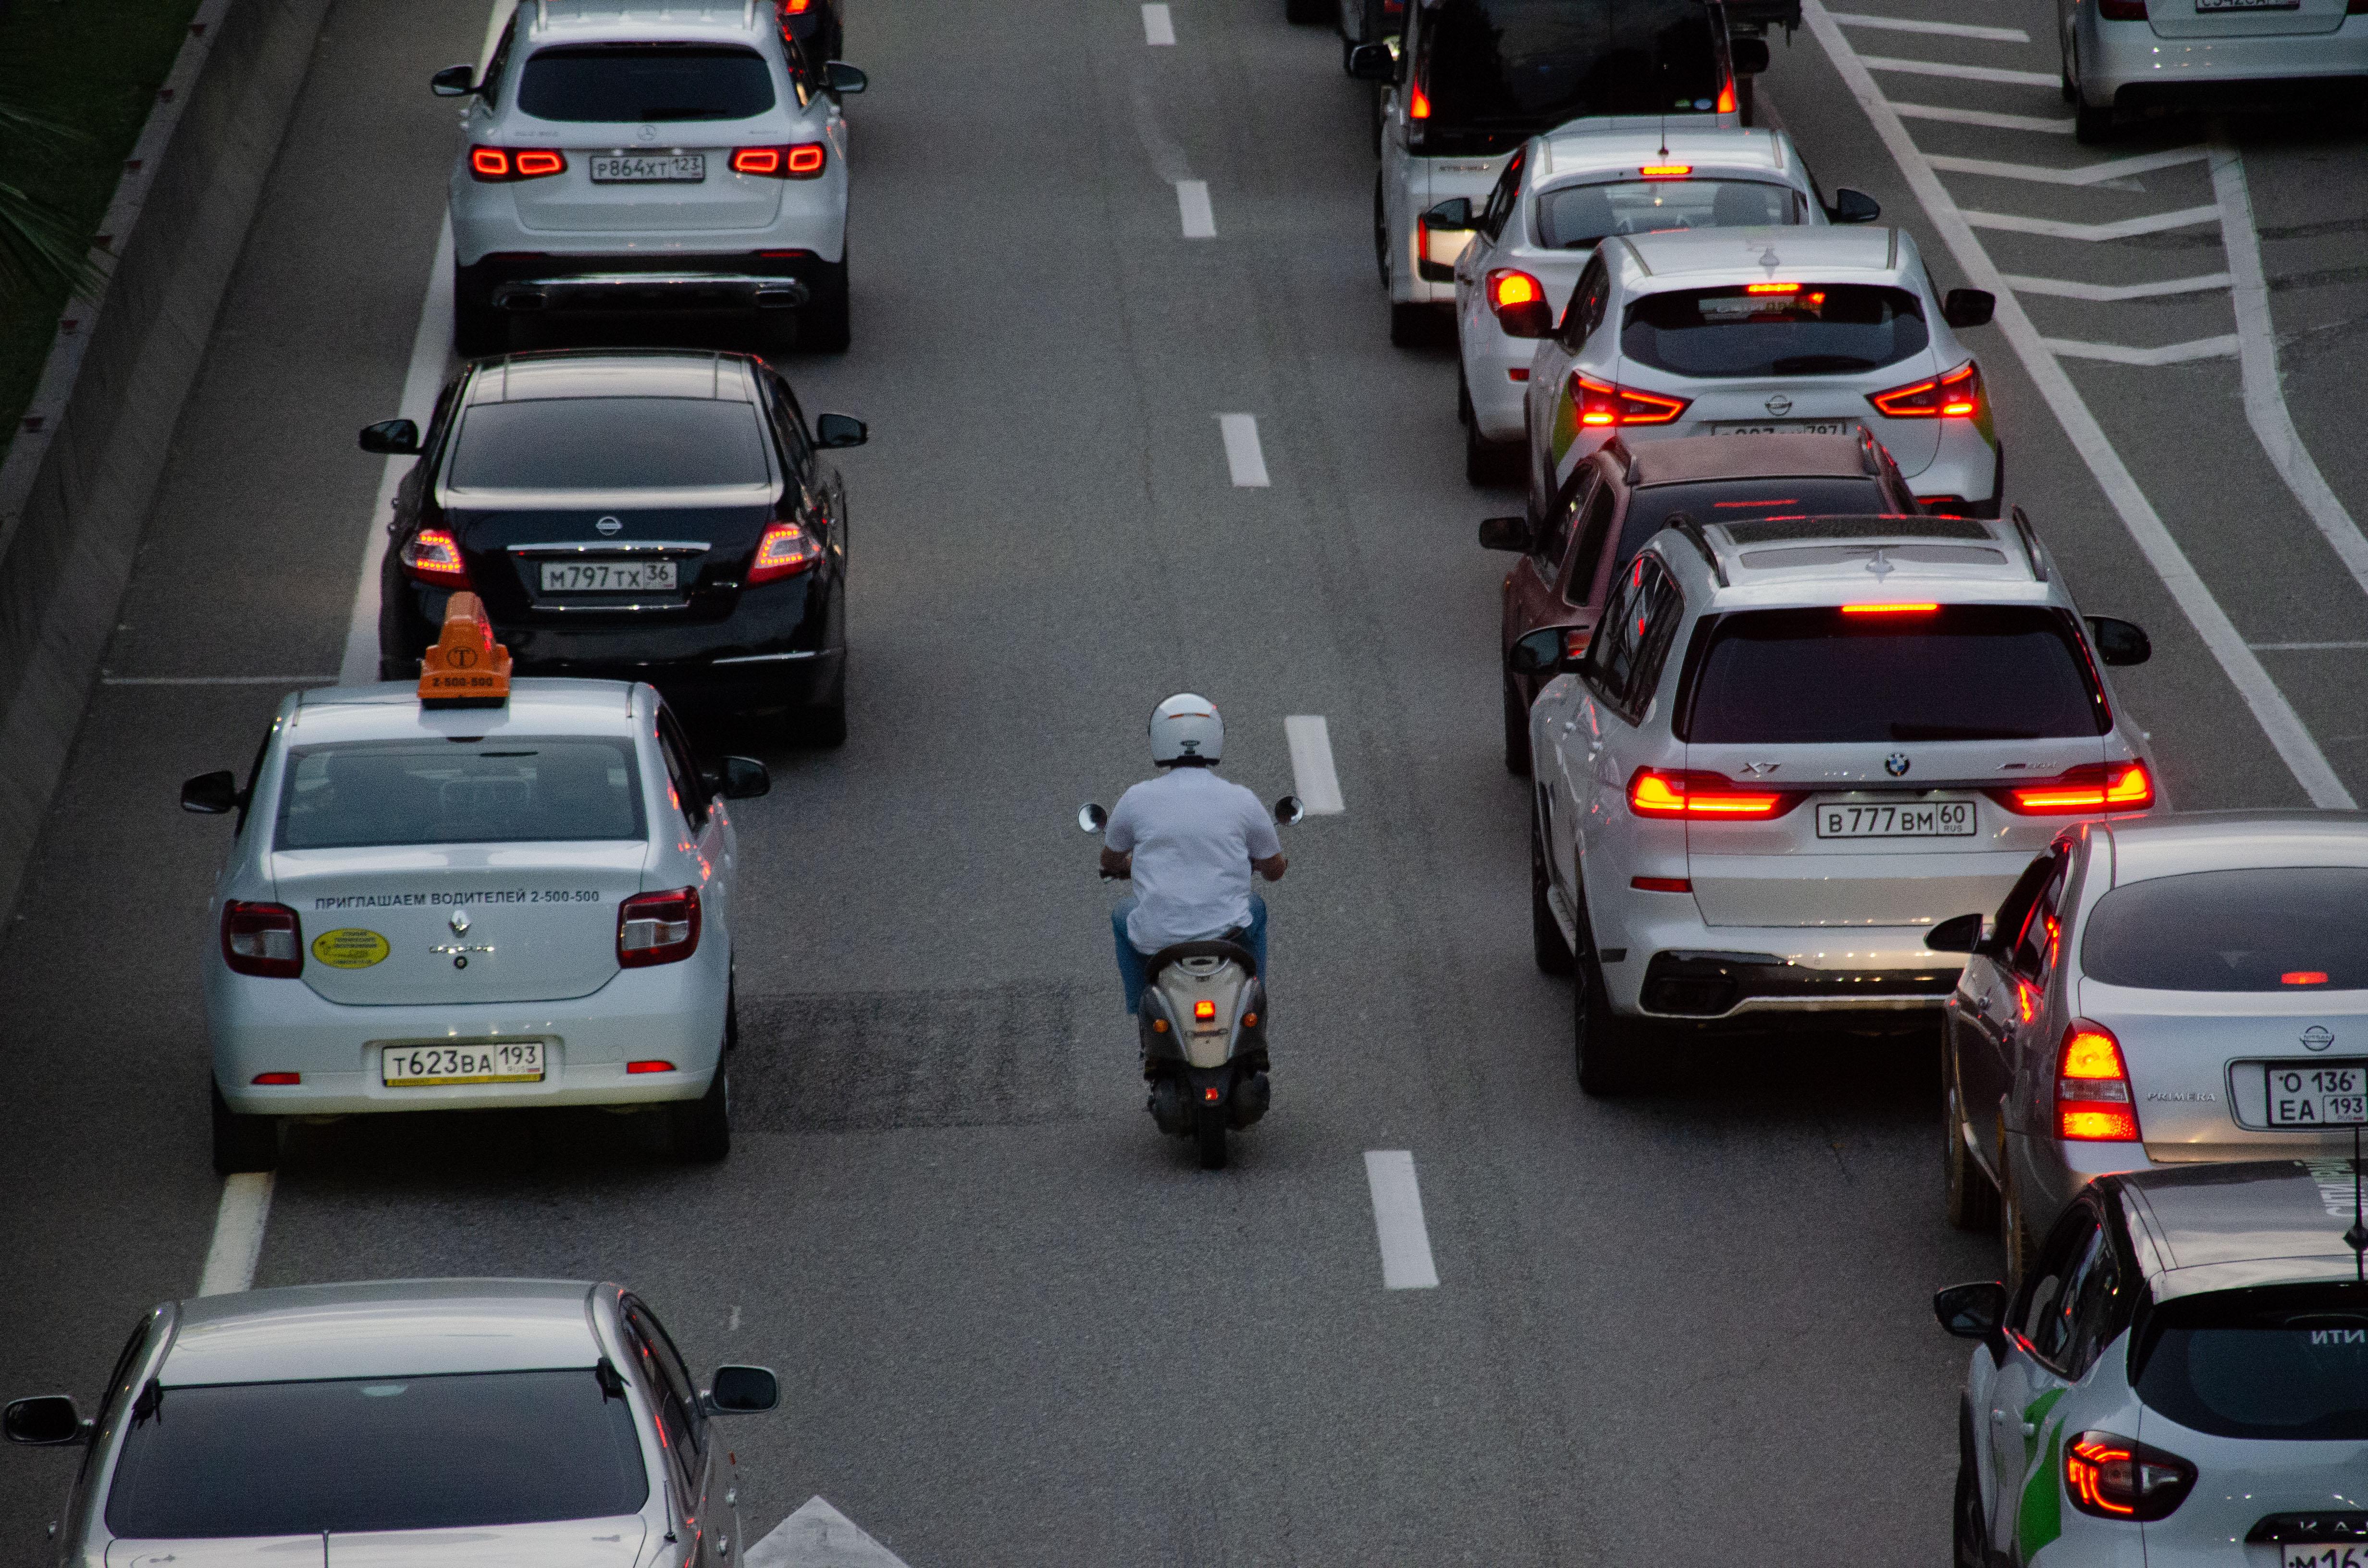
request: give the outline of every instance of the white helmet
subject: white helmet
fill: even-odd
[[[1205,699],[1192,693],[1179,693],[1162,701],[1154,710],[1148,723],[1154,763],[1165,767],[1190,761],[1212,766],[1221,759],[1224,742],[1224,723],[1215,707]]]

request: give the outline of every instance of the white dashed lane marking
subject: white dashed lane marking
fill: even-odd
[[[1233,484],[1237,487],[1269,487],[1269,480],[1262,454],[1256,419],[1249,414],[1220,414],[1217,417]]]
[[[1146,44],[1152,46],[1173,46],[1176,42],[1170,8],[1167,4],[1144,4],[1141,8]]]
[[[1383,1265],[1385,1290],[1430,1289],[1440,1285],[1428,1237],[1413,1157],[1408,1151],[1367,1151],[1364,1157]]]
[[[1285,718],[1287,741],[1292,766],[1295,792],[1308,814],[1337,814],[1346,811],[1329,742],[1327,720],[1322,715],[1297,715]]]
[[[2112,302],[2227,289],[2232,283],[2232,274],[2221,272],[2188,278],[2124,285],[2105,285],[2079,281],[2001,274],[2001,280],[2018,293],[2060,297],[2096,302]]]
[[[2081,223],[1960,209],[1964,222],[1973,227],[2089,243],[2097,243],[2218,222],[2221,210],[2215,205],[2179,210],[2100,223]]]
[[[1942,77],[2003,85],[2059,86],[2059,77],[2049,74],[1876,56],[1857,56],[1867,70]]]
[[[1213,238],[1216,231],[1208,187],[1204,180],[1180,179],[1175,182],[1183,234],[1187,239]]]
[[[274,1183],[273,1174],[267,1172],[234,1174],[224,1177],[214,1230],[196,1294],[202,1296],[235,1293],[251,1288],[267,1227]]]

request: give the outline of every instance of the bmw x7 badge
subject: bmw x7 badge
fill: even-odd
[[[1911,763],[1909,758],[1906,754],[1895,753],[1887,756],[1884,762],[1884,771],[1893,778],[1904,777],[1910,770]]]

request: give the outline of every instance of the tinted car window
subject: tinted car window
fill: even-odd
[[[1701,228],[1789,225],[1802,222],[1803,204],[1796,192],[1784,186],[1741,180],[1656,180],[1564,187],[1540,195],[1535,207],[1539,244],[1551,248],[1585,248],[1607,236]]]
[[[1888,365],[1923,351],[1929,339],[1918,300],[1907,290],[1872,285],[1803,284],[1782,293],[1751,293],[1752,284],[1645,295],[1629,306],[1622,327],[1622,351],[1643,363],[1682,375],[1712,377],[1850,373]]]
[[[2368,989],[2368,869],[2354,868],[2275,868],[2209,871],[2133,881],[2106,893],[2096,904],[2081,938],[2081,962],[2087,976],[2114,985],[2190,992],[2276,992],[2299,988]]]
[[[480,404],[467,410],[446,482],[454,487],[472,489],[582,490],[657,489],[754,484],[768,479],[758,413],[753,403],[677,398],[602,397]]]
[[[2071,629],[2054,612],[2034,607],[1945,606],[1914,616],[1855,617],[1837,608],[1738,612],[1707,622],[1684,738],[1698,744],[1898,742],[2095,736],[2109,720]]]
[[[715,46],[634,43],[558,46],[539,51],[528,61],[521,78],[518,105],[525,113],[547,120],[583,122],[668,122],[747,119],[771,109],[776,100],[770,74],[763,57],[746,49]]]
[[[635,1427],[626,1401],[605,1393],[594,1369],[164,1388],[143,1397],[125,1440],[106,1507],[107,1526],[118,1536],[144,1539],[247,1537],[461,1528],[620,1516],[638,1511],[648,1494]]]
[[[1422,44],[1422,74],[1437,127],[1543,130],[1578,117],[1712,111],[1722,83],[1710,9],[1700,0],[1444,0],[1429,16]]]
[[[290,754],[279,800],[275,847],[285,850],[418,844],[634,839],[645,837],[632,751],[626,744],[598,739],[515,740],[464,745],[437,739],[298,749]]]
[[[1623,564],[1676,514],[1683,513],[1704,525],[1777,516],[1865,513],[1883,510],[1889,501],[1877,480],[1870,476],[1861,478],[1748,480],[1651,486],[1634,492],[1620,534],[1617,560]]]
[[[2350,1281],[2214,1293],[2164,1303],[2151,1314],[2132,1357],[2135,1389],[2143,1403],[2185,1426],[2209,1434],[2237,1438],[2356,1441],[2368,1438],[2368,1288]]]

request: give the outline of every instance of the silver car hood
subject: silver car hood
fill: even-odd
[[[116,1540],[108,1544],[106,1568],[635,1568],[648,1532],[643,1517],[633,1516],[502,1526],[290,1537],[155,1540]]]

